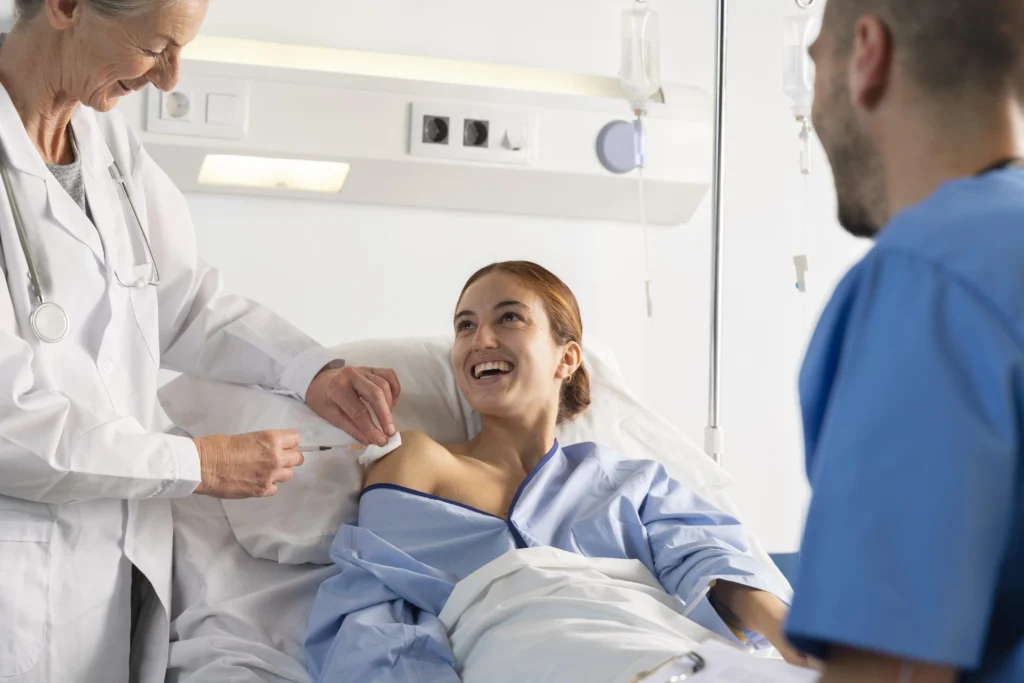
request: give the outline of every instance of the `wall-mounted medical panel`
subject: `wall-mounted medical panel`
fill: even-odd
[[[176,92],[162,93],[150,87],[123,100],[119,107],[140,134],[146,148],[183,191],[313,199],[342,202],[630,222],[640,222],[637,173],[612,174],[600,162],[596,145],[602,130],[611,120],[631,118],[626,102],[603,93],[591,96],[568,88],[565,93],[375,75],[353,74],[305,68],[229,63],[186,58]],[[710,185],[712,125],[710,97],[696,88],[666,87],[662,102],[652,105],[645,127],[647,139],[644,184],[647,219],[656,224],[680,224],[690,220]]]
[[[412,104],[409,135],[410,154],[415,157],[463,161],[473,163],[496,163],[526,166],[537,163],[538,123],[535,113],[528,109],[489,107],[467,102],[437,100],[439,101],[419,101]]]

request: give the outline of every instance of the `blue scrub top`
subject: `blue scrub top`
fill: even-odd
[[[842,281],[823,315],[807,354],[800,381],[808,473],[813,489],[794,601],[786,632],[795,645],[825,659],[830,646],[837,645],[959,668],[967,681],[1024,682],[1024,463],[1021,444],[1024,425],[1024,170],[1011,168],[945,183],[929,199],[896,215],[871,252]]]

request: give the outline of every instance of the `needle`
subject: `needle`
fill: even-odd
[[[320,452],[334,450],[339,450],[358,451],[365,450],[366,446],[359,444],[352,444],[348,445],[333,445],[311,446],[305,446],[295,449],[299,453]]]

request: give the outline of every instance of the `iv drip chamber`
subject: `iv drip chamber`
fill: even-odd
[[[818,23],[816,17],[809,15],[786,17],[784,25],[784,41],[783,86],[785,94],[791,99],[794,115],[798,120],[809,119],[813,100],[815,72],[813,62],[807,52],[818,34]]]

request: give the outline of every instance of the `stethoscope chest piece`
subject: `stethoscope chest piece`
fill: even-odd
[[[57,343],[64,339],[69,329],[69,319],[65,310],[58,304],[45,301],[44,294],[37,267],[28,238],[28,234],[13,189],[5,161],[0,157],[0,174],[10,206],[14,225],[28,265],[29,292],[37,304],[30,317],[30,327],[39,340],[46,343]],[[138,276],[126,284],[114,270],[114,274],[118,283],[125,287],[140,289],[149,286],[157,286],[160,281],[159,271],[139,215],[127,185],[115,161],[109,168],[110,175],[118,187],[126,220],[133,218],[142,240],[149,254],[150,278]]]
[[[44,302],[35,308],[30,317],[30,324],[35,335],[42,341],[46,343],[57,343],[64,339],[69,329],[69,319],[63,308],[56,303]]]

